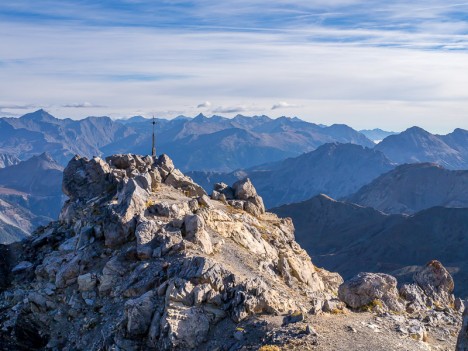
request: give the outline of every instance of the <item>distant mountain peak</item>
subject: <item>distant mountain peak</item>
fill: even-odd
[[[402,134],[404,133],[409,134],[409,133],[414,134],[422,134],[429,135],[430,133],[422,128],[417,126],[413,126],[405,130]]]
[[[200,113],[192,120],[205,120],[209,118],[202,113]]]
[[[25,114],[25,115],[21,117],[21,119],[33,121],[39,121],[54,122],[58,120],[58,119],[53,116],[43,109],[40,109],[36,111],[31,113]]]
[[[47,152],[43,152],[43,153],[37,156],[34,156],[37,158],[41,160],[47,161],[50,162],[56,163],[56,162],[51,155]]]

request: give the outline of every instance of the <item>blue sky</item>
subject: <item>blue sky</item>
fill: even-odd
[[[57,116],[79,118],[91,115],[109,115],[115,118],[134,115],[173,117],[180,114],[193,115],[200,113],[231,116],[240,113],[296,116],[319,123],[346,123],[356,128],[380,127],[398,131],[416,124],[435,132],[447,132],[456,127],[468,128],[468,1],[360,1],[354,0],[306,1],[284,0],[269,2],[255,0],[221,1],[202,0],[198,1],[39,1],[7,0],[0,3],[0,78],[3,84],[0,96],[0,115],[19,115],[42,106]]]

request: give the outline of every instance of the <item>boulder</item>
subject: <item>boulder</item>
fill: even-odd
[[[233,200],[234,198],[234,189],[226,184],[224,183],[215,183],[212,198],[215,200],[220,200],[222,195],[223,195],[225,200]]]
[[[77,280],[78,284],[78,290],[81,291],[88,291],[92,290],[96,287],[97,281],[96,275],[94,274],[89,273],[82,275],[78,276]]]
[[[454,289],[454,281],[451,275],[439,261],[433,260],[428,263],[419,271],[415,274],[413,278],[416,284],[424,291],[425,295],[432,299],[437,306],[443,308],[453,306],[454,302],[454,297],[452,293]]]
[[[117,194],[118,198],[118,205],[117,209],[124,223],[129,222],[137,214],[139,214],[145,211],[147,207],[148,191],[143,188],[139,184],[136,179],[125,179],[121,184],[121,188]]]
[[[135,236],[137,240],[137,254],[140,259],[147,259],[151,257],[153,252],[153,248],[151,245],[151,243],[155,237],[157,232],[158,232],[159,228],[158,224],[154,221],[150,220],[144,220],[139,223],[136,228],[135,232]]]
[[[235,183],[232,187],[234,194],[234,199],[246,201],[244,204],[244,210],[254,215],[257,215],[265,213],[265,209],[262,198],[257,194],[256,190],[248,177]]]
[[[132,154],[116,154],[106,158],[106,162],[108,162],[111,167],[122,170],[126,170],[129,169],[134,170],[136,167],[136,161]]]
[[[406,305],[406,312],[411,313],[421,310],[425,310],[428,305],[432,304],[428,299],[423,290],[416,284],[405,284],[400,288],[399,292],[401,296],[405,301]]]
[[[376,310],[380,309],[400,312],[404,310],[404,305],[400,302],[397,286],[397,282],[396,278],[387,274],[379,273],[359,273],[358,275],[347,281],[340,286],[338,292],[338,297],[350,307],[356,309],[360,308],[365,309]]]
[[[150,291],[135,299],[128,300],[125,304],[125,312],[127,320],[127,332],[132,336],[143,335],[147,333],[150,327],[152,320],[154,309],[154,300],[153,302],[154,292]]]
[[[203,251],[207,254],[211,254],[213,251],[213,247],[210,236],[205,229],[205,222],[203,218],[199,215],[190,215],[185,217],[184,222],[185,234],[185,238],[190,241],[191,241],[200,246]]]
[[[96,157],[90,160],[77,155],[70,161],[64,171],[63,176],[62,188],[65,195],[66,195],[72,200],[78,199],[83,200],[87,200],[105,194],[112,193],[116,185],[116,182],[111,173],[111,168],[106,162],[101,159]]]

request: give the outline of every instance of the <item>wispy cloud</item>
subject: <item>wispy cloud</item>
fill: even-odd
[[[9,110],[27,110],[32,109],[40,107],[39,106],[35,104],[1,104],[0,102],[0,110],[8,109]]]
[[[197,108],[210,108],[212,105],[210,101],[206,101],[197,105]]]
[[[245,112],[249,110],[248,109],[246,106],[231,106],[227,107],[221,106],[216,108],[211,112],[218,113],[223,113],[228,114]]]
[[[285,101],[282,101],[278,103],[273,105],[271,108],[271,110],[281,109],[286,108],[292,108],[299,107],[299,105],[289,103]]]
[[[62,105],[61,107],[68,108],[97,108],[106,107],[106,106],[95,104],[88,102],[84,102],[80,103],[71,103]]]

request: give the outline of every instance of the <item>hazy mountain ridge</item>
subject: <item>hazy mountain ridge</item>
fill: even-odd
[[[374,208],[387,213],[406,213],[410,214],[425,209],[436,206],[453,207],[468,207],[468,171],[462,171],[448,170],[435,164],[427,163],[420,164],[407,164],[399,166],[375,179],[371,183],[366,185],[354,194],[346,197],[347,201]]]
[[[187,172],[191,177],[209,192],[217,182],[229,183],[237,179],[249,177],[255,185],[259,193],[263,198],[267,207],[273,207],[281,204],[302,201],[320,193],[326,193],[336,197],[341,197],[354,192],[381,174],[391,170],[395,165],[381,153],[372,149],[352,144],[341,144],[333,143],[320,146],[317,150],[292,158],[226,174],[211,172]]]
[[[377,143],[389,136],[392,135],[399,134],[396,132],[390,131],[386,131],[379,128],[376,128],[371,130],[369,129],[359,130],[360,133],[364,135],[369,139]]]
[[[374,143],[363,135],[346,125],[335,125],[324,127],[295,118],[284,117],[273,119],[266,116],[247,117],[239,115],[231,119],[219,116],[207,117],[201,114],[192,119],[183,116],[170,120],[156,119],[157,151],[171,153],[183,170],[194,169],[205,170],[231,171],[237,168],[244,168],[263,163],[267,160],[273,161],[299,155],[304,152],[313,150],[324,143],[333,142],[350,142],[371,147]],[[81,120],[57,119],[42,109],[18,118],[0,118],[0,152],[16,156],[23,160],[40,153],[47,152],[63,166],[74,154],[84,155],[88,157],[118,153],[132,153],[149,154],[151,146],[151,120],[139,116],[125,120],[112,120],[107,117],[89,117]],[[226,154],[224,158],[212,159],[213,149],[217,149]],[[238,145],[243,145],[245,152],[238,152]]]
[[[101,154],[100,148],[117,138],[122,138],[135,131],[113,121],[107,117],[90,117],[77,121],[69,119],[57,119],[42,109],[18,118],[0,118],[0,152],[11,154],[16,156],[23,160],[42,153],[47,152],[56,160],[63,165],[75,154],[85,154],[91,156]]]
[[[0,170],[0,239],[1,244],[22,239],[33,231],[39,225],[44,225],[58,218],[62,203],[62,174],[63,168],[54,161],[47,153],[35,156],[30,159]]]
[[[274,119],[264,115],[250,117],[238,115],[233,118],[218,116],[207,117],[200,114],[193,118],[182,116],[169,120],[156,118],[156,144],[158,153],[170,153],[183,171],[210,171],[229,172],[239,168],[247,168],[267,162],[273,162],[314,150],[328,142],[351,143],[377,149],[382,152],[395,163],[433,162],[452,169],[468,168],[468,131],[457,129],[448,135],[434,135],[417,127],[410,128],[398,135],[378,129],[357,131],[346,125],[340,124],[325,126],[304,121],[298,118],[282,117]],[[46,151],[63,166],[75,153],[89,157],[121,153],[149,154],[151,146],[151,120],[140,116],[119,120],[113,120],[108,117],[88,117],[81,120],[57,119],[42,109],[18,118],[0,118],[0,153],[7,154],[24,160]],[[376,140],[388,136],[376,146],[370,139]],[[213,158],[213,150],[218,150],[221,157]]]
[[[468,230],[468,208],[453,208],[435,207],[421,211],[411,216],[401,215],[387,215],[371,208],[359,206],[354,204],[342,202],[321,195],[303,202],[279,207],[270,210],[280,216],[292,218],[296,231],[296,239],[301,246],[305,248],[315,263],[327,269],[339,272],[346,279],[362,271],[391,273],[403,281],[410,279],[416,268],[435,258],[451,270],[459,284],[455,286],[456,293],[468,296],[468,287],[465,283],[468,278],[468,261],[465,254],[468,249],[468,239],[465,234]]]
[[[407,163],[433,162],[450,169],[468,169],[468,131],[457,129],[453,132],[446,135],[434,135],[418,127],[412,127],[399,134],[389,136],[375,146],[375,149],[382,152],[393,161],[400,164]]]

